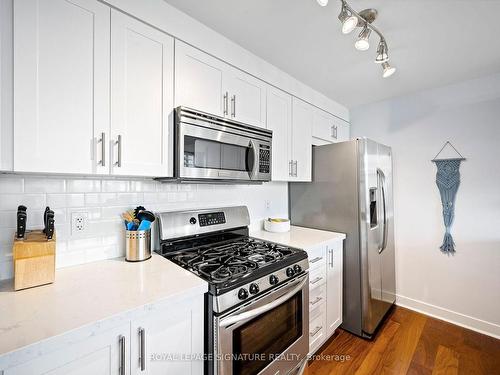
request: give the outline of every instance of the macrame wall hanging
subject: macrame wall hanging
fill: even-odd
[[[443,253],[450,254],[455,253],[455,244],[451,232],[451,228],[454,218],[454,209],[456,196],[460,183],[460,174],[459,170],[461,162],[466,160],[451,143],[447,141],[432,161],[437,165],[436,183],[440,192],[442,205],[443,216],[445,228],[446,228],[443,243],[440,248]],[[441,153],[448,147],[451,147],[458,157],[440,158]]]

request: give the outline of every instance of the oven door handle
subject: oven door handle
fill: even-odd
[[[262,314],[273,309],[289,299],[291,297],[301,290],[307,282],[309,278],[305,277],[299,283],[296,287],[294,287],[291,291],[267,304],[263,306],[242,313],[237,315],[232,316],[222,319],[219,323],[219,327],[226,327],[235,323],[249,319]]]

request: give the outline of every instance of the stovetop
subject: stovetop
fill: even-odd
[[[202,245],[162,254],[167,258],[182,267],[194,273],[209,283],[210,288],[214,294],[220,294],[224,292],[295,263],[303,259],[307,258],[307,254],[302,250],[289,247],[249,237],[245,235],[237,235],[232,238],[217,242],[217,238],[212,238],[214,242],[206,241]]]

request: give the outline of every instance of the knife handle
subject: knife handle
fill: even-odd
[[[52,210],[50,210],[49,206],[47,206],[44,212],[43,219],[44,226],[43,233],[47,234],[47,227],[48,213]]]
[[[54,231],[55,221],[53,217],[49,217],[47,221],[47,231],[46,236],[47,234],[47,239],[49,240],[53,238]]]
[[[17,215],[17,238],[20,239],[24,238],[25,233],[26,229],[26,223],[27,215],[25,211],[19,211]]]

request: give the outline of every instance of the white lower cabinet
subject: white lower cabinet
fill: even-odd
[[[14,367],[9,368],[3,371],[3,375],[39,375],[37,374],[52,375],[123,375],[130,374],[130,367],[127,363],[127,359],[130,351],[127,343],[130,343],[130,323],[125,323],[117,327],[94,335],[89,338],[82,341],[65,345],[63,348],[41,356],[33,360]],[[121,366],[125,366],[122,371]]]
[[[39,355],[33,351],[34,359],[0,370],[0,375],[130,375],[137,374],[162,375],[166,374],[179,375],[203,375],[204,305],[203,294],[194,297],[179,301],[162,301],[132,313],[132,319],[123,318],[123,323],[118,323],[112,328],[100,328],[101,322],[93,330],[79,337],[79,332],[69,333],[60,336],[45,347],[56,348]]]
[[[203,300],[201,298],[195,302],[188,304],[177,304],[152,311],[141,319],[133,320],[131,331],[131,349],[130,353],[131,367],[131,374],[142,374],[157,375],[172,374],[199,375],[203,374],[203,313],[204,309]]]
[[[307,249],[309,260],[309,354],[314,354],[333,334],[340,325],[342,321],[342,258],[343,240],[337,240],[326,244]]]

